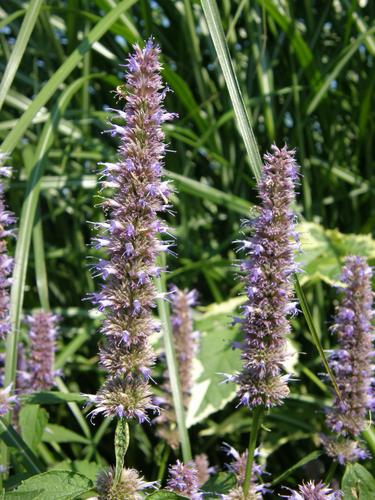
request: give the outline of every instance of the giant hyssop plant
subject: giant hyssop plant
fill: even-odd
[[[375,258],[370,202],[373,191],[373,60],[375,49],[372,2],[351,2],[227,1],[110,0],[53,2],[11,0],[0,8],[1,67],[0,98],[1,125],[0,276],[1,361],[0,374],[1,483],[4,498],[220,498],[373,498],[375,438],[370,421],[373,408],[373,348],[371,266]]]

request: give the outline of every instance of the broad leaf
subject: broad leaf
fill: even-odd
[[[332,285],[338,282],[344,257],[350,254],[365,256],[370,260],[375,258],[375,240],[369,235],[344,234],[336,230],[326,229],[317,223],[305,222],[297,226],[301,239],[302,252],[298,259],[304,272],[300,277],[301,284],[322,280]]]
[[[347,464],[345,472],[342,481],[342,491],[343,491],[345,500],[373,500],[375,497],[375,479],[361,464]]]
[[[69,471],[59,470],[54,470],[33,476],[22,482],[20,486],[13,492],[8,492],[5,498],[14,500],[18,499],[37,500],[72,500],[89,491],[93,488],[93,484],[91,480],[80,474]]]
[[[174,500],[185,499],[188,497],[182,496],[181,496],[173,492],[165,490],[160,490],[147,496],[147,498],[149,498],[153,500]]]
[[[48,414],[46,410],[41,408],[37,405],[26,405],[21,410],[19,416],[19,422],[22,438],[29,448],[35,452],[40,442],[41,442],[44,429],[48,421]]]
[[[73,442],[85,444],[89,443],[88,439],[75,432],[58,425],[53,424],[49,424],[45,427],[42,439],[45,442],[54,443],[52,442],[61,443],[68,443]]]
[[[220,472],[213,476],[206,482],[202,488],[202,490],[209,493],[222,494],[228,493],[236,484],[236,479],[234,475],[229,473],[224,472]],[[205,498],[209,498],[209,496],[205,495]]]
[[[90,462],[86,460],[78,460],[72,461],[66,460],[59,463],[54,466],[51,470],[69,470],[81,474],[86,477],[95,482],[98,472],[104,468],[102,466],[94,462]]]

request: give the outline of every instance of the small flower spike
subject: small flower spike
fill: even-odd
[[[199,500],[203,499],[203,494],[199,492],[199,487],[198,472],[194,463],[191,462],[184,464],[177,460],[176,464],[169,468],[169,477],[167,483],[167,489],[174,492],[187,497],[192,500]]]
[[[330,437],[323,437],[323,442],[328,455],[335,458],[341,463],[355,461],[366,457],[367,453],[354,438],[360,435],[366,425],[366,414],[375,408],[373,368],[373,357],[374,353],[373,338],[373,328],[371,322],[373,315],[373,297],[371,287],[372,271],[364,258],[356,256],[348,256],[342,271],[341,282],[345,285],[341,288],[342,296],[336,310],[335,320],[332,330],[337,336],[339,345],[330,355],[329,362],[338,384],[342,399],[336,396],[332,407],[327,411],[326,420],[328,427],[337,435]]]
[[[192,388],[193,360],[198,348],[199,332],[193,330],[192,307],[196,305],[196,291],[183,291],[173,286],[170,293],[171,305],[171,318],[173,341],[177,360],[184,407],[187,412]],[[162,410],[161,415],[157,417],[154,421],[158,426],[158,432],[159,436],[166,440],[173,449],[177,449],[179,445],[179,439],[175,414],[169,379],[169,374],[167,369],[164,374],[164,381],[161,387],[164,393],[159,399]]]
[[[168,198],[170,191],[169,182],[162,181],[163,163],[166,148],[162,124],[175,116],[165,111],[163,104],[166,93],[160,76],[161,66],[158,57],[160,50],[150,39],[142,50],[137,44],[126,63],[126,84],[118,90],[118,99],[125,102],[123,110],[113,110],[122,124],[113,123],[108,133],[119,138],[119,157],[117,163],[104,163],[102,187],[112,189],[112,195],[103,202],[107,222],[97,224],[100,234],[94,241],[96,248],[102,248],[107,256],[96,264],[96,271],[103,281],[100,291],[93,296],[93,301],[105,317],[101,330],[104,340],[99,353],[100,363],[106,372],[107,377],[95,400],[96,406],[92,414],[102,413],[106,416],[115,416],[128,419],[135,418],[140,422],[149,421],[147,411],[157,409],[152,402],[149,381],[155,356],[149,342],[150,337],[159,325],[153,320],[152,311],[156,304],[157,293],[152,279],[162,271],[157,267],[156,260],[159,253],[168,250],[169,244],[158,238],[161,234],[169,232],[167,226],[158,218],[158,214],[169,209]]]
[[[298,175],[298,167],[294,158],[294,153],[285,147],[280,149],[273,145],[271,154],[266,154],[262,177],[258,186],[260,202],[260,213],[256,219],[245,224],[253,228],[253,235],[239,243],[248,256],[240,265],[247,299],[243,309],[243,317],[238,320],[242,324],[243,340],[241,344],[243,365],[242,371],[230,378],[239,385],[238,394],[241,404],[250,408],[261,406],[268,408],[282,404],[289,392],[288,385],[288,376],[282,373],[286,357],[286,339],[290,331],[290,324],[287,317],[296,313],[296,304],[293,300],[292,274],[297,270],[294,258],[295,251],[298,246],[298,236],[295,231],[295,215],[292,209],[295,198],[295,186]]]
[[[58,316],[51,313],[43,312],[38,312],[32,315],[27,316],[25,322],[29,328],[30,348],[29,358],[27,362],[28,382],[28,386],[30,391],[49,390],[55,385],[55,379],[56,373],[53,368],[55,355],[55,341],[57,333],[57,328]]]

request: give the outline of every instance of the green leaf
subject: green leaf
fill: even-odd
[[[6,447],[16,449],[20,455],[23,463],[27,471],[32,474],[37,474],[43,470],[39,463],[37,458],[27,445],[18,434],[11,425],[6,423],[3,418],[0,418],[0,439],[2,440]]]
[[[26,405],[21,410],[19,416],[19,424],[21,431],[21,435],[25,443],[35,452],[36,452],[38,446],[41,441],[44,429],[48,421],[49,416],[46,410],[41,408],[37,405]]]
[[[230,316],[238,305],[244,299],[234,299],[221,304],[216,304],[207,310],[206,314],[196,321],[196,327],[201,333],[200,346],[194,368],[194,384],[187,416],[187,426],[189,427],[200,421],[212,413],[224,407],[226,403],[235,397],[236,391],[234,383],[223,383],[225,373],[232,374],[241,367],[241,363],[239,351],[232,348],[232,343],[238,335],[238,328],[230,328]]]
[[[203,485],[202,490],[208,492],[222,494],[228,493],[230,489],[232,489],[236,484],[236,477],[232,474],[224,472],[220,472],[213,476]],[[205,495],[204,498],[210,498]]]
[[[81,474],[95,482],[98,472],[104,468],[99,464],[92,462],[87,461],[89,460],[78,460],[72,461],[66,460],[59,463],[54,466],[51,470],[69,470]]]
[[[89,479],[81,474],[70,471],[60,470],[52,470],[47,472],[33,476],[22,482],[20,486],[13,492],[7,493],[6,499],[13,499],[48,500],[72,500],[89,491],[94,487],[93,482]]]
[[[300,278],[301,284],[322,280],[331,285],[337,284],[341,271],[343,260],[349,254],[364,256],[370,260],[375,259],[375,241],[370,235],[344,234],[335,229],[326,229],[317,223],[307,222],[299,224],[298,228],[301,238],[302,253],[298,258],[305,272]]]
[[[59,425],[53,424],[48,424],[45,428],[42,438],[43,442],[47,442],[52,443],[54,442],[59,443],[68,443],[73,442],[85,444],[91,442],[86,438],[77,433]]]
[[[149,498],[153,500],[173,500],[184,499],[189,498],[177,494],[173,492],[165,490],[160,490],[147,496],[147,498]]]
[[[63,392],[53,391],[40,391],[42,392],[35,393],[21,397],[24,404],[50,405],[71,402],[83,403],[87,401],[86,397],[80,394],[74,393],[69,393],[67,394]]]
[[[369,471],[359,464],[347,464],[342,481],[342,491],[343,491],[345,500],[373,500],[375,497],[375,478],[371,475]]]

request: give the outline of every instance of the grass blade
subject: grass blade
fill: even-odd
[[[85,53],[89,51],[94,43],[100,39],[111,27],[121,15],[125,11],[134,4],[138,0],[123,0],[113,9],[101,19],[87,35],[86,37],[60,67],[43,87],[25,112],[20,118],[17,125],[8,135],[1,146],[1,151],[6,154],[10,154],[16,146],[33,119],[35,115],[55,93],[59,86],[70,74],[75,69],[82,59]]]
[[[201,0],[209,31],[215,48],[233,106],[238,126],[246,148],[250,163],[251,169],[257,181],[260,178],[262,165],[258,147],[251,127],[250,120],[233,66],[221,22],[216,0]]]
[[[1,110],[8,91],[11,86],[24,53],[38,17],[43,0],[31,0],[25,16],[14,47],[3,75],[0,85],[0,112]]]

